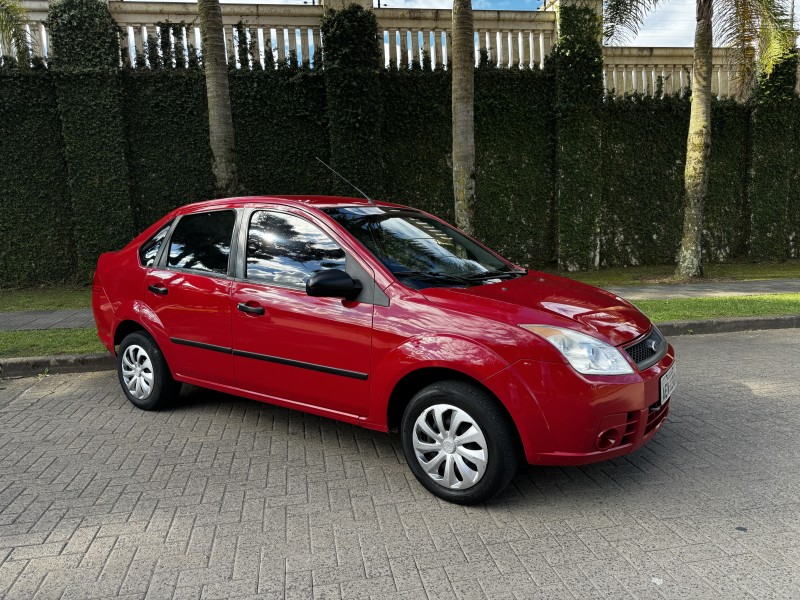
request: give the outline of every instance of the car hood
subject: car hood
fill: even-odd
[[[630,341],[646,333],[652,327],[649,319],[630,303],[607,291],[568,279],[540,272],[529,272],[526,276],[467,288],[427,288],[421,291],[429,301],[457,310],[469,312],[515,324],[543,324],[574,329],[603,340],[616,346]]]

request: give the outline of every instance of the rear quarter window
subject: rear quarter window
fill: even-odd
[[[139,252],[139,258],[141,266],[149,267],[153,266],[167,234],[173,222],[171,221],[162,228],[140,247]]]

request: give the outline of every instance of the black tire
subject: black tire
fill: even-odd
[[[117,370],[120,384],[129,401],[135,406],[143,410],[152,410],[160,408],[168,401],[177,397],[180,391],[181,386],[180,382],[175,381],[164,357],[158,346],[150,335],[143,331],[132,333],[126,336],[121,343],[117,359]],[[145,388],[136,389],[132,392],[125,380],[126,376],[124,363],[129,364],[132,358],[136,358],[133,362],[139,362],[140,372],[151,373],[152,382],[145,396]],[[149,367],[147,362],[142,360],[142,356],[149,360]],[[148,369],[142,369],[143,364]]]
[[[517,434],[512,421],[494,397],[479,387],[458,380],[449,380],[435,383],[418,392],[406,407],[401,422],[401,434],[403,449],[410,469],[423,486],[436,496],[450,502],[467,505],[479,504],[490,499],[505,488],[516,473],[519,463]],[[448,405],[461,410],[477,425],[483,435],[481,443],[485,443],[485,470],[475,483],[465,489],[453,489],[435,481],[433,477],[443,477],[442,473],[428,474],[421,464],[414,446],[415,425],[419,416],[424,414],[431,419],[436,410],[426,411],[436,405]],[[444,419],[451,418],[450,425],[443,420],[446,431],[451,424],[457,411],[445,410],[442,414]],[[423,459],[438,458],[445,449],[421,455]],[[459,454],[461,450],[448,448],[450,454]],[[453,435],[463,435],[456,432],[443,436],[451,440]],[[462,477],[456,485],[464,485],[466,479]],[[460,475],[456,467],[451,467],[456,477]],[[476,463],[466,462],[477,470]],[[471,444],[475,448],[482,448],[481,444]],[[435,423],[432,430],[438,434]]]

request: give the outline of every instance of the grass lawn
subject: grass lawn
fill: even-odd
[[[27,331],[0,331],[0,358],[25,357],[45,356],[63,354],[80,354],[97,353],[106,351],[98,339],[96,330],[92,328],[79,328],[75,329],[62,329]]]
[[[36,310],[91,308],[91,288],[41,287],[29,288],[0,291],[0,312]]]
[[[707,297],[657,300],[638,300],[633,303],[654,322],[660,322],[680,320],[696,320],[726,317],[780,315],[784,314],[800,314],[800,294],[778,294],[739,296]]]

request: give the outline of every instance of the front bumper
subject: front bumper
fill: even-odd
[[[552,363],[530,360],[519,361],[485,382],[499,397],[504,398],[518,428],[528,463],[544,465],[579,465],[606,460],[635,451],[652,438],[663,423],[669,411],[669,401],[660,406],[660,378],[674,363],[674,350],[670,345],[661,360],[642,371],[622,376],[583,376],[564,363]]]

